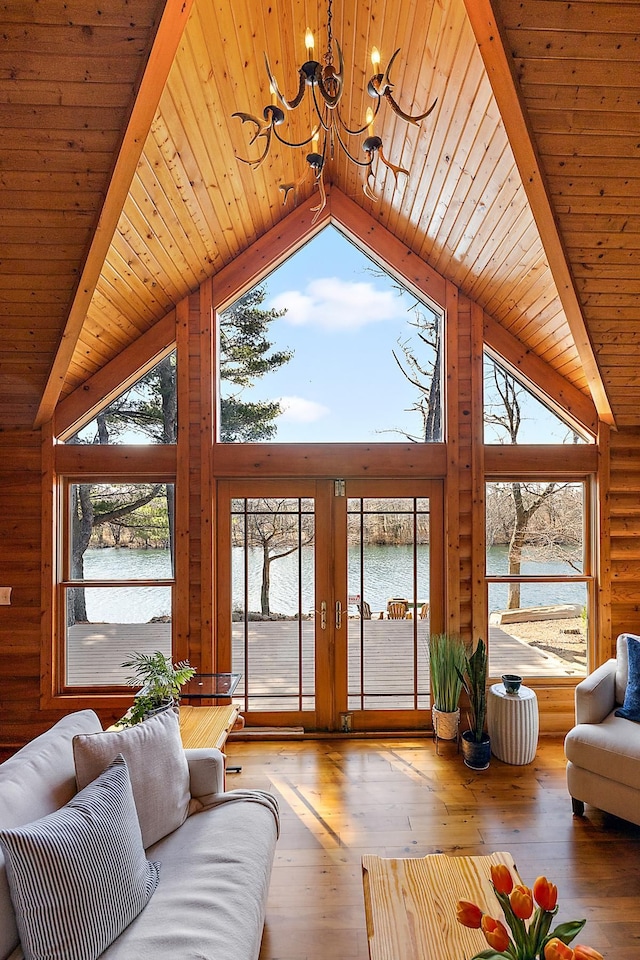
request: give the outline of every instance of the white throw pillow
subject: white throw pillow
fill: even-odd
[[[160,863],[150,863],[145,856],[126,762],[120,755],[98,778],[62,808],[32,823],[0,832],[0,843],[5,854],[10,891],[15,910],[22,948],[26,960],[95,960],[146,906],[158,883]]]
[[[118,754],[123,754],[128,766],[145,849],[175,830],[185,821],[189,813],[190,793],[188,764],[180,736],[178,715],[172,710],[168,710],[128,728],[93,734],[79,734],[72,739],[78,789],[82,789],[99,775]]]

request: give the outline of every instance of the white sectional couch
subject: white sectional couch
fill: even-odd
[[[105,960],[258,960],[270,877],[278,829],[277,805],[270,794],[259,791],[223,791],[223,756],[216,750],[185,751],[187,774],[187,806],[179,814],[180,825],[145,849],[140,841],[141,857],[160,864],[158,882],[147,905],[100,955]],[[58,811],[65,815],[77,793],[74,745],[96,736],[107,738],[94,711],[87,710],[71,713],[0,766],[0,830],[18,828]],[[10,858],[9,871],[15,874],[13,856],[4,846],[0,850],[0,960],[17,960],[23,956],[14,909],[15,889],[9,889],[6,858]],[[135,784],[136,771],[131,769],[133,815],[138,829],[136,811],[145,818],[146,795]],[[157,835],[163,813],[154,809],[146,829]],[[162,805],[162,788],[154,799],[150,790],[149,805]],[[146,764],[154,756],[151,748],[146,753]],[[126,775],[131,764],[119,762]],[[117,899],[119,890],[109,891]]]

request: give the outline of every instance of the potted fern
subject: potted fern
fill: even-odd
[[[197,673],[186,660],[174,664],[171,659],[160,651],[156,651],[152,654],[134,653],[130,659],[122,663],[123,667],[134,671],[127,679],[127,684],[141,687],[131,708],[120,722],[120,726],[132,726],[163,710],[173,707],[179,702],[181,687]]]
[[[435,739],[457,740],[460,714],[459,703],[462,687],[461,675],[465,665],[465,648],[461,637],[444,634],[432,634],[429,640],[429,660],[432,696],[432,720]]]
[[[459,672],[460,679],[469,701],[469,729],[462,733],[462,750],[464,762],[469,768],[481,770],[489,766],[491,751],[490,739],[484,728],[487,704],[487,655],[486,646],[483,639],[479,639],[474,651],[470,654],[466,651],[464,669]]]

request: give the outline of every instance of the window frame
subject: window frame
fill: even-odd
[[[310,448],[319,449],[340,446],[357,448],[384,445],[370,439],[355,441],[281,441],[275,440],[253,441],[221,441],[221,418],[220,363],[221,359],[220,324],[222,315],[253,289],[267,282],[270,275],[279,270],[286,261],[296,256],[303,247],[313,242],[322,231],[333,229],[375,267],[383,272],[408,295],[421,303],[424,308],[435,315],[439,326],[440,350],[438,375],[440,402],[440,436],[438,440],[424,442],[428,448],[447,445],[448,419],[447,407],[449,400],[447,388],[448,341],[448,312],[444,296],[439,297],[435,290],[430,291],[423,277],[419,281],[400,267],[393,256],[388,259],[381,257],[369,243],[365,242],[338,220],[331,219],[303,237],[301,243],[289,248],[284,256],[270,250],[271,261],[248,282],[236,282],[225,292],[214,287],[216,295],[213,304],[214,338],[215,348],[212,375],[215,400],[215,418],[213,434],[214,451],[230,448],[265,448],[269,450],[285,447],[293,450]],[[417,443],[406,436],[399,436],[397,440],[386,441],[387,446],[399,449],[404,445]]]
[[[586,673],[588,674],[595,662],[595,628],[597,613],[597,567],[594,505],[596,505],[595,474],[559,473],[553,469],[545,470],[541,468],[534,473],[523,470],[516,472],[512,469],[506,474],[486,473],[484,477],[484,498],[485,547],[483,583],[485,604],[485,634],[489,636],[489,586],[494,583],[516,583],[526,584],[549,583],[585,583],[586,589],[587,630],[586,645]],[[551,479],[559,483],[580,484],[583,490],[583,573],[566,576],[560,575],[547,576],[523,574],[516,576],[487,574],[486,553],[486,491],[489,484],[517,482],[528,483],[547,482]],[[533,677],[527,677],[527,683],[566,686],[568,682],[575,687],[575,678],[569,681],[564,677]],[[554,449],[562,449],[563,445],[554,445]],[[518,451],[517,445],[508,449]],[[584,445],[581,449],[590,449]]]
[[[76,587],[119,589],[148,586],[170,589],[172,615],[171,628],[171,644],[173,648],[174,628],[173,613],[176,595],[176,583],[175,568],[173,577],[145,579],[130,578],[116,579],[76,579],[71,577],[71,554],[73,543],[71,508],[71,487],[85,483],[98,484],[147,484],[155,482],[175,485],[175,480],[154,480],[148,477],[137,477],[123,478],[88,476],[77,477],[65,476],[60,478],[58,511],[61,519],[57,548],[57,567],[59,574],[56,580],[57,604],[56,630],[58,659],[59,695],[83,694],[87,690],[97,690],[102,694],[119,693],[130,688],[125,684],[112,684],[85,686],[68,684],[67,679],[68,638],[67,634],[66,601],[67,591]]]

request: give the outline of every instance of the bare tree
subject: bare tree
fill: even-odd
[[[416,333],[397,340],[397,350],[392,350],[393,357],[403,375],[418,391],[416,399],[406,412],[416,412],[421,420],[421,430],[417,434],[398,428],[384,432],[400,433],[412,442],[438,442],[442,440],[442,318],[415,298],[409,309],[415,319],[407,323]],[[389,274],[378,268],[372,267],[366,270],[374,276],[389,280]],[[399,283],[394,283],[393,287],[399,295],[408,294],[407,288]]]
[[[416,320],[409,322],[409,326],[415,328],[418,344],[425,348],[416,353],[416,345],[412,337],[397,341],[400,353],[392,350],[393,357],[404,376],[418,391],[416,399],[408,411],[418,413],[422,422],[422,428],[420,434],[416,436],[405,432],[405,437],[414,442],[437,442],[442,440],[441,344],[442,340],[440,318],[434,314],[425,312],[421,303],[417,302],[412,307]]]
[[[543,484],[514,481],[505,486],[509,488],[512,510],[502,517],[508,517],[507,527],[509,531],[508,544],[508,576],[521,576],[524,547],[530,542],[530,528],[533,519],[545,505],[550,503],[567,485],[554,482]],[[525,388],[510,374],[493,361],[491,365],[491,385],[498,399],[492,402],[485,401],[484,421],[500,431],[508,442],[514,445],[518,443],[518,436],[522,423],[521,397],[525,394]],[[518,609],[521,602],[521,584],[515,580],[508,584],[507,609]],[[547,524],[547,547],[554,541]]]
[[[264,617],[271,616],[270,602],[271,570],[272,563],[287,556],[312,543],[314,538],[313,517],[287,508],[291,501],[286,499],[266,498],[260,498],[250,501],[251,508],[246,514],[246,527],[244,537],[246,545],[260,548],[262,553],[261,612]]]
[[[72,530],[71,575],[73,579],[84,580],[84,556],[94,531],[99,527],[124,521],[124,526],[130,526],[136,510],[149,504],[159,495],[162,485],[136,485],[134,494],[127,488],[120,492],[115,486],[110,497],[104,496],[104,485],[83,484],[71,485],[71,500],[70,511]],[[67,592],[67,625],[88,621],[84,586],[71,588]]]

